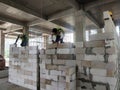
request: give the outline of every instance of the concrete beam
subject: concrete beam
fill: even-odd
[[[26,24],[22,22],[12,18],[4,15],[0,15],[0,20],[13,23],[13,24],[17,24],[22,26],[26,26]]]
[[[74,31],[74,27],[67,23],[59,20],[53,20],[55,21],[50,21],[54,23],[55,23],[60,26],[64,27],[72,31]]]
[[[78,10],[80,9],[80,7],[79,3],[75,0],[66,0],[69,1],[67,2],[71,4],[70,5],[74,8]]]
[[[26,25],[31,26],[39,25],[41,23],[47,21],[42,19],[38,19],[36,20],[35,20],[31,22],[30,22]]]
[[[98,20],[94,17],[95,16],[91,14],[93,13],[87,12],[85,11],[86,16],[95,24],[100,28],[102,28],[102,24],[100,24]]]
[[[117,1],[115,0],[98,0],[96,1],[95,1],[91,3],[86,4],[85,6],[85,10],[91,10],[89,9],[93,8],[104,5],[110,3]]]
[[[0,30],[5,31],[7,29],[0,27]]]
[[[12,26],[10,26],[7,30],[3,32],[5,34],[10,33],[23,29],[23,27],[22,26],[14,25]]]
[[[25,12],[32,15],[36,16],[40,18],[46,18],[44,16],[38,13],[33,10],[32,10],[27,7],[25,7],[25,6],[18,3],[15,2],[17,1],[11,0],[0,0],[0,2],[15,8]]]
[[[63,3],[63,2],[64,1],[64,3],[69,3],[69,5],[77,10],[79,10],[80,7],[78,2],[75,0],[59,0],[55,0],[56,2]]]
[[[29,31],[29,33],[33,35],[40,36],[43,34],[40,32]]]
[[[62,27],[68,30],[73,30],[73,27],[70,25],[64,22],[57,20],[52,20],[54,21],[49,21],[49,23],[51,23]],[[48,21],[42,20],[36,20],[32,22],[27,23],[29,24],[27,25],[32,26],[38,25],[43,22],[47,22]]]
[[[13,7],[20,10],[32,15],[33,15],[39,18],[39,20],[36,20],[27,24],[30,26],[34,26],[37,25],[42,22],[46,21],[48,19],[46,17],[30,9],[22,5],[19,5],[21,4],[14,2],[16,1],[8,0],[0,0],[0,2]],[[72,1],[71,5],[76,8],[78,8],[78,7],[77,3],[73,0],[70,0],[70,1],[71,3]],[[19,24],[20,25],[17,21],[17,23],[16,22],[14,23]],[[68,1],[69,1],[69,0],[66,0]],[[64,28],[66,28],[65,26]],[[69,29],[68,27],[67,29]],[[56,24],[56,23],[55,22],[55,24]]]
[[[50,34],[51,32],[51,30],[49,29],[43,28],[39,26],[31,26],[29,29],[30,32],[34,32],[39,33],[37,32],[44,33]],[[8,27],[10,28],[3,32],[5,34],[14,33],[15,31],[22,30],[24,28],[20,26],[15,25],[17,26],[13,25],[15,26]]]
[[[32,26],[31,28],[30,26],[30,30],[39,32],[44,33],[51,34],[51,29],[44,28],[39,26]]]
[[[74,15],[74,14],[76,10],[73,8],[69,8],[71,9],[64,10],[58,13],[48,16],[48,21],[52,21],[60,18],[63,18],[69,15],[70,17],[70,15]]]
[[[9,35],[17,36],[24,33],[20,32],[11,32],[13,33],[9,33]],[[31,31],[29,31],[30,34],[40,36],[41,34],[42,33]]]
[[[6,35],[5,38],[16,39],[18,37],[16,36],[10,35]]]
[[[80,12],[72,8],[70,9],[68,9],[61,12],[55,14],[48,17],[48,21],[50,21],[59,25],[65,27],[69,29],[74,30],[74,26],[73,28],[72,26],[65,23],[66,22],[58,21],[57,19],[66,17],[66,16],[70,15],[74,15],[76,11],[77,12]],[[101,27],[101,26],[98,22],[94,17],[94,16],[90,14],[87,12],[85,12],[88,18],[92,21],[99,27]]]

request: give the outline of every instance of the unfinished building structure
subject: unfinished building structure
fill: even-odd
[[[6,52],[4,47],[5,47],[6,38],[12,39],[16,39],[18,35],[24,34],[28,36],[29,45],[25,47],[21,47],[14,45],[14,42],[10,43],[13,45],[9,45],[10,50],[9,51],[9,68],[5,68],[4,60],[1,60],[0,64],[2,68],[0,71],[0,77],[6,77],[8,71],[8,79],[9,83],[22,87],[21,90],[27,89],[34,90],[102,90],[119,90],[119,78],[120,80],[119,73],[119,51],[120,46],[119,41],[119,22],[120,10],[119,12],[120,0],[21,0],[17,1],[13,0],[0,0],[0,53],[3,57]],[[57,43],[52,44],[49,39],[53,28],[60,28],[64,30],[67,34],[71,33],[74,34],[74,42],[70,43],[66,42],[69,38],[65,36],[66,40],[64,43],[57,44]],[[3,90],[9,89],[13,86],[3,87],[4,85],[0,83],[0,87]],[[40,40],[36,40],[41,37],[42,37],[44,41]],[[17,90],[17,86],[11,89],[13,90]],[[32,42],[33,39],[37,41]],[[118,28],[116,31],[116,25]],[[72,41],[71,39],[68,41]],[[7,59],[6,57],[3,58]]]

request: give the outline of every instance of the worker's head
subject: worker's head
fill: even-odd
[[[111,11],[109,11],[110,16],[112,16],[113,15]]]
[[[57,28],[53,28],[52,31],[52,33],[56,34],[57,32]]]

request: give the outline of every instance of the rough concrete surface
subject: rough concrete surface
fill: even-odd
[[[8,81],[8,78],[0,78],[0,90],[30,90],[25,88],[9,83]]]

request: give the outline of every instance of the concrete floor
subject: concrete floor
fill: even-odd
[[[30,90],[25,88],[9,83],[8,81],[8,78],[1,78],[0,81],[0,90]]]

